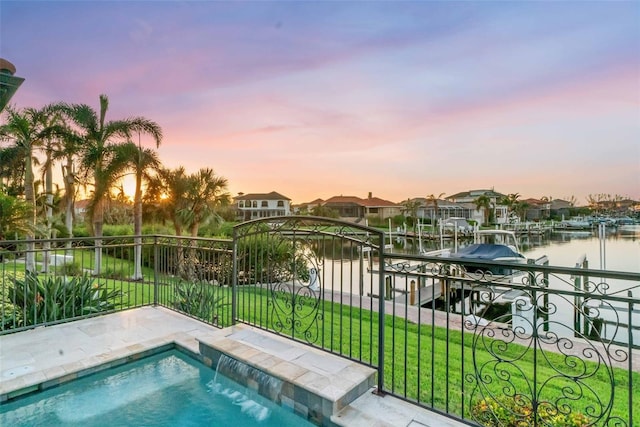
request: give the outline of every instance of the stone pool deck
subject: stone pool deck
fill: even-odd
[[[373,394],[371,369],[344,359],[245,325],[220,330],[162,307],[146,307],[93,318],[1,336],[0,337],[0,402],[42,388],[46,388],[163,350],[178,346],[200,359],[212,359],[201,354],[201,343],[248,362],[283,379],[298,392],[293,399],[285,398],[280,404],[302,414],[314,408],[297,400],[300,390],[306,390],[301,399],[311,401],[312,396],[320,396],[325,406],[325,414],[335,414],[323,424],[354,427],[422,427],[454,427],[466,425],[390,396],[382,397]],[[314,419],[322,422],[322,417]]]

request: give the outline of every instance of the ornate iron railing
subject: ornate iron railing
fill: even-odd
[[[104,237],[98,246],[93,238],[38,241],[28,247],[24,241],[0,241],[0,263],[1,334],[155,303],[220,327],[242,322],[366,364],[379,370],[377,392],[394,396],[472,424],[492,426],[634,426],[640,419],[640,306],[640,274],[538,265],[464,261],[440,257],[400,254],[387,250],[384,233],[361,225],[314,217],[285,217],[252,221],[235,227],[233,240],[182,238],[168,236]],[[27,257],[33,262],[34,273],[28,273]]]

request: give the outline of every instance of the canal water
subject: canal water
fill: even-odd
[[[546,256],[551,267],[584,267],[597,270],[640,273],[640,225],[616,228],[607,228],[602,230],[550,232],[542,235],[525,235],[518,238],[521,252],[529,259],[537,259]],[[617,302],[599,305],[592,301],[597,317],[604,320],[602,335],[605,339],[610,339],[623,344],[629,342],[629,331],[626,327],[631,315],[633,342],[637,344],[640,340],[640,283],[613,279],[603,279],[596,277],[588,277],[589,290],[598,287],[604,294],[625,297],[629,296],[638,301],[629,312],[629,305]],[[552,295],[549,300],[554,307],[550,330],[565,336],[568,330],[572,330],[575,322],[573,303],[570,298]],[[553,289],[570,290],[575,289],[574,277],[551,275],[549,279],[549,287]],[[592,325],[586,325],[583,317],[580,322],[587,335]]]
[[[601,238],[597,231],[549,232],[543,235],[519,236],[520,251],[529,259],[537,259],[546,255],[551,267],[575,267],[586,259],[589,269],[640,273],[640,227],[636,226],[623,229],[606,229]],[[325,287],[357,295],[378,295],[377,265],[372,265],[365,257],[360,260],[356,259],[339,261],[326,259],[318,269],[321,273],[321,280]],[[640,283],[611,279],[603,280],[597,277],[588,277],[588,285],[591,291],[596,286],[608,288],[604,293],[624,297],[628,296],[628,291],[639,302],[632,307],[633,343],[640,342]],[[620,302],[611,305],[605,304],[598,307],[598,317],[604,320],[602,336],[620,343],[628,343],[628,331],[627,327],[629,316],[628,305],[620,306]],[[554,308],[550,330],[561,335],[572,333],[575,321],[572,297],[556,295],[551,295],[549,301]],[[410,240],[394,239],[394,253],[416,253],[419,246],[426,250],[439,249],[440,242],[432,240],[414,243]],[[550,288],[568,291],[575,290],[574,278],[567,275],[551,275],[548,279]],[[579,322],[583,326],[585,335],[589,334],[592,324],[586,325],[583,317]],[[396,287],[407,288],[407,283],[396,283]],[[454,245],[451,240],[445,240],[445,247]],[[472,242],[468,240],[459,242],[460,247]],[[398,280],[403,280],[401,273]]]
[[[544,255],[548,256],[550,266],[575,267],[579,260],[585,255],[590,269],[598,269],[640,273],[640,227],[629,227],[622,229],[606,229],[603,240],[598,234],[598,230],[590,231],[575,231],[555,232],[545,236],[524,236],[520,238],[521,251],[529,258],[537,258]]]

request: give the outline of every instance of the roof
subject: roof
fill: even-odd
[[[468,197],[472,197],[476,198],[485,195],[489,197],[504,197],[505,195],[497,192],[492,189],[488,190],[478,189],[480,190],[473,190],[462,192],[446,197],[446,199],[452,199]]]
[[[367,199],[360,198],[356,196],[334,196],[325,201],[324,204],[354,204],[359,206],[368,207],[395,207],[399,205],[395,203],[387,200],[386,200],[375,197],[365,198]]]
[[[362,199],[358,197],[354,196],[335,196],[328,199],[323,203],[326,204],[353,204],[362,205]]]
[[[372,198],[362,199],[362,202],[361,202],[363,206],[372,207],[394,207],[399,205],[395,203],[387,200],[386,200],[375,197],[370,197]]]
[[[241,195],[236,197],[235,200],[292,200],[287,197],[279,193],[273,191],[269,193],[253,193]]]

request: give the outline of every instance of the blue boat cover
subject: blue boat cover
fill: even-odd
[[[524,256],[514,251],[510,248],[508,246],[496,244],[472,244],[459,250],[455,253],[451,253],[450,257],[455,258],[460,258],[484,260],[494,260],[498,258],[517,257],[524,258]]]

